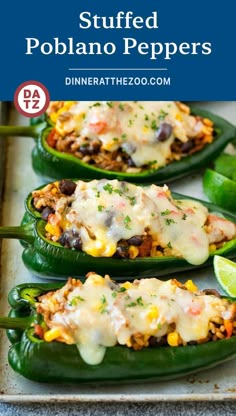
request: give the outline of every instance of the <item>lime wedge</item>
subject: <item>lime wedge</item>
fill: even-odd
[[[213,263],[214,267],[214,271],[218,282],[223,290],[231,297],[232,297],[236,298],[236,263],[226,258],[216,255],[215,254]]]
[[[222,153],[214,162],[215,171],[223,175],[232,180],[236,181],[236,155],[226,154],[227,153]]]
[[[217,172],[210,169],[206,169],[203,179],[203,188],[205,193],[211,202],[212,202],[219,206],[232,211],[236,211],[236,182],[232,180]]]

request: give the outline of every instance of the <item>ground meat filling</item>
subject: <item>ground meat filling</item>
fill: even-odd
[[[72,123],[73,116],[79,118],[65,102],[55,102],[50,105],[47,112],[52,121],[56,122],[54,127],[48,135],[47,140],[48,145],[58,151],[70,154],[84,162],[99,168],[117,172],[138,173],[150,169],[156,169],[199,151],[214,140],[214,127],[211,120],[197,116],[191,116],[189,106],[179,102],[173,102],[179,112],[170,118],[166,109],[156,114],[152,111],[147,115],[143,109],[143,114],[135,113],[128,119],[126,128],[122,130],[119,116],[130,111],[130,102],[119,103],[113,102],[106,102],[109,110],[117,113],[116,130],[112,121],[113,113],[102,116],[100,122],[99,113],[88,117],[88,129],[83,129],[83,123],[81,127],[81,135],[76,122]],[[143,116],[143,123],[135,128],[143,134],[142,146],[149,146],[149,156],[145,159],[138,157],[139,163],[135,162],[135,156],[139,144],[135,142],[138,132],[134,133],[130,141],[128,137],[138,118]],[[153,159],[150,147],[159,143],[163,145],[167,144],[171,139],[169,151],[165,150],[164,161],[160,162],[158,155]],[[91,105],[82,115],[85,119],[93,106],[98,111],[104,106],[104,102],[98,102]],[[108,145],[103,143],[103,135],[111,135],[114,130],[114,137],[110,137]],[[145,135],[149,128],[154,136],[148,140]],[[180,124],[185,122],[183,131],[179,134]]]

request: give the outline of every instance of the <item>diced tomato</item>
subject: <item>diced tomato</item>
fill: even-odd
[[[59,215],[55,214],[50,214],[48,218],[48,222],[52,225],[58,225],[61,219]]]
[[[107,127],[107,123],[104,121],[97,121],[99,122],[91,123],[89,125],[90,130],[96,134],[99,134],[105,131]]]
[[[224,322],[225,329],[227,334],[227,338],[231,337],[233,330],[233,322],[231,320],[227,319],[225,319]]]
[[[189,306],[188,311],[189,314],[195,316],[200,314],[202,309],[201,305],[198,303],[194,302],[190,305],[192,306]]]
[[[55,148],[58,137],[58,133],[57,133],[56,129],[52,129],[52,130],[47,137],[47,143],[50,147]]]
[[[43,326],[41,326],[38,324],[36,324],[34,328],[34,332],[36,336],[37,335],[40,339],[43,339],[44,337],[44,331],[42,327]]]

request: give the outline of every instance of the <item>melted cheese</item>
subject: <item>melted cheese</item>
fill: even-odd
[[[111,347],[117,344],[131,346],[131,337],[138,333],[144,335],[147,340],[150,336],[161,337],[170,332],[170,325],[174,328],[184,342],[203,340],[207,337],[209,321],[217,316],[223,317],[229,310],[229,305],[226,300],[196,292],[192,293],[179,287],[173,279],[164,282],[154,278],[140,280],[128,285],[129,286],[125,291],[125,284],[114,286],[108,276],[103,278],[94,273],[90,273],[84,284],[79,286],[73,287],[66,291],[62,288],[56,292],[52,292],[41,297],[40,304],[44,311],[51,310],[49,322],[46,317],[47,325],[51,328],[60,328],[61,333],[65,335],[61,341],[77,345],[83,360],[89,364],[99,364],[103,358],[107,347]],[[52,313],[55,303],[60,303],[60,310]]]
[[[183,142],[188,141],[188,138],[196,136],[202,129],[203,125],[202,121],[184,112],[172,101],[129,101],[125,102],[89,101],[80,101],[75,103],[71,102],[71,107],[67,109],[66,116],[62,113],[58,118],[56,122],[56,128],[59,133],[63,135],[75,132],[80,138],[93,139],[98,138],[102,144],[102,149],[110,152],[116,150],[121,147],[132,159],[137,167],[141,167],[147,165],[157,168],[165,165],[172,154],[171,145],[176,137]],[[168,139],[162,142],[156,139],[156,133],[162,122],[172,125],[172,133]]]
[[[191,264],[201,264],[209,257],[209,242],[204,227],[208,213],[207,209],[198,202],[187,200],[177,201],[170,197],[170,193],[167,186],[161,187],[154,185],[143,187],[115,180],[94,180],[89,182],[78,181],[76,189],[72,199],[71,207],[65,208],[63,222],[67,223],[67,229],[72,228],[80,233],[83,251],[95,257],[103,256],[110,257],[116,252],[118,242],[122,239],[127,240],[136,235],[143,235],[147,233],[152,236],[153,241],[159,242],[162,247],[169,246],[174,250],[175,254],[186,259]],[[60,199],[55,210],[61,214],[61,204]]]

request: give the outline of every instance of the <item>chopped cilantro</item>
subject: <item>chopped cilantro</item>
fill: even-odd
[[[137,201],[135,196],[133,197],[127,196],[128,200],[129,199],[131,207],[132,206],[134,206],[135,205]]]
[[[120,103],[119,105],[119,109],[122,111],[124,111],[124,104]]]
[[[101,314],[109,312],[106,310],[107,302],[105,295],[102,295],[100,299],[101,301],[101,308],[100,306],[99,310]]]
[[[185,213],[184,213],[182,217],[182,220],[186,220],[187,216]]]
[[[69,305],[71,306],[75,306],[77,305],[80,300],[81,302],[84,301],[84,297],[83,299],[81,296],[74,296]]]
[[[98,199],[100,196],[100,191],[97,191],[96,195],[95,195]]]
[[[141,296],[139,296],[136,301],[139,306],[144,306],[144,304],[143,300]]]
[[[137,303],[136,302],[132,302],[128,304],[127,307],[132,307],[137,306]]]
[[[111,108],[113,107],[113,103],[111,102],[106,102],[107,106]]]
[[[102,295],[101,300],[101,302],[103,305],[107,303],[105,295]]]
[[[156,120],[153,120],[151,123],[151,129],[156,130],[157,130],[157,125]]]
[[[131,221],[131,218],[127,215],[124,219],[124,223],[126,228],[129,229],[131,229],[130,225]]]
[[[103,186],[103,189],[109,193],[110,194],[112,194],[113,190],[113,188],[111,184],[107,183],[107,184]]]
[[[116,291],[121,293],[126,291],[127,289],[125,287],[121,287]]]
[[[91,108],[94,107],[101,106],[101,103],[97,102],[91,106]]]
[[[112,140],[117,142],[118,141],[120,140],[116,137],[115,136]]]
[[[147,122],[149,120],[149,116],[146,114],[145,113],[144,118]]]
[[[170,218],[169,218],[165,219],[166,226],[167,225],[168,225],[176,223],[174,220],[175,219]]]
[[[134,307],[138,305],[140,306],[144,306],[144,304],[143,300],[141,296],[140,296],[136,299],[135,303],[134,301],[129,303],[129,304],[125,306],[129,307]]]
[[[170,240],[167,245],[168,248],[172,249],[172,246]]]
[[[127,137],[127,135],[126,134],[122,134],[121,137],[124,141]]]
[[[101,211],[105,208],[104,207],[103,205],[98,205],[98,211],[101,212],[103,212]]]
[[[168,114],[168,113],[163,110],[160,110],[158,118],[160,120],[164,120],[165,118]]]
[[[168,209],[166,209],[166,210],[161,212],[161,216],[164,216],[172,214],[170,213],[172,212]]]
[[[131,127],[133,124],[133,120],[131,119],[129,119],[128,123],[128,127]]]
[[[118,293],[122,293],[126,291],[127,289],[125,287],[121,287],[115,291],[113,291],[112,296],[112,297],[116,298]]]
[[[123,193],[120,189],[119,189],[114,189],[114,192],[120,195],[121,197]]]

